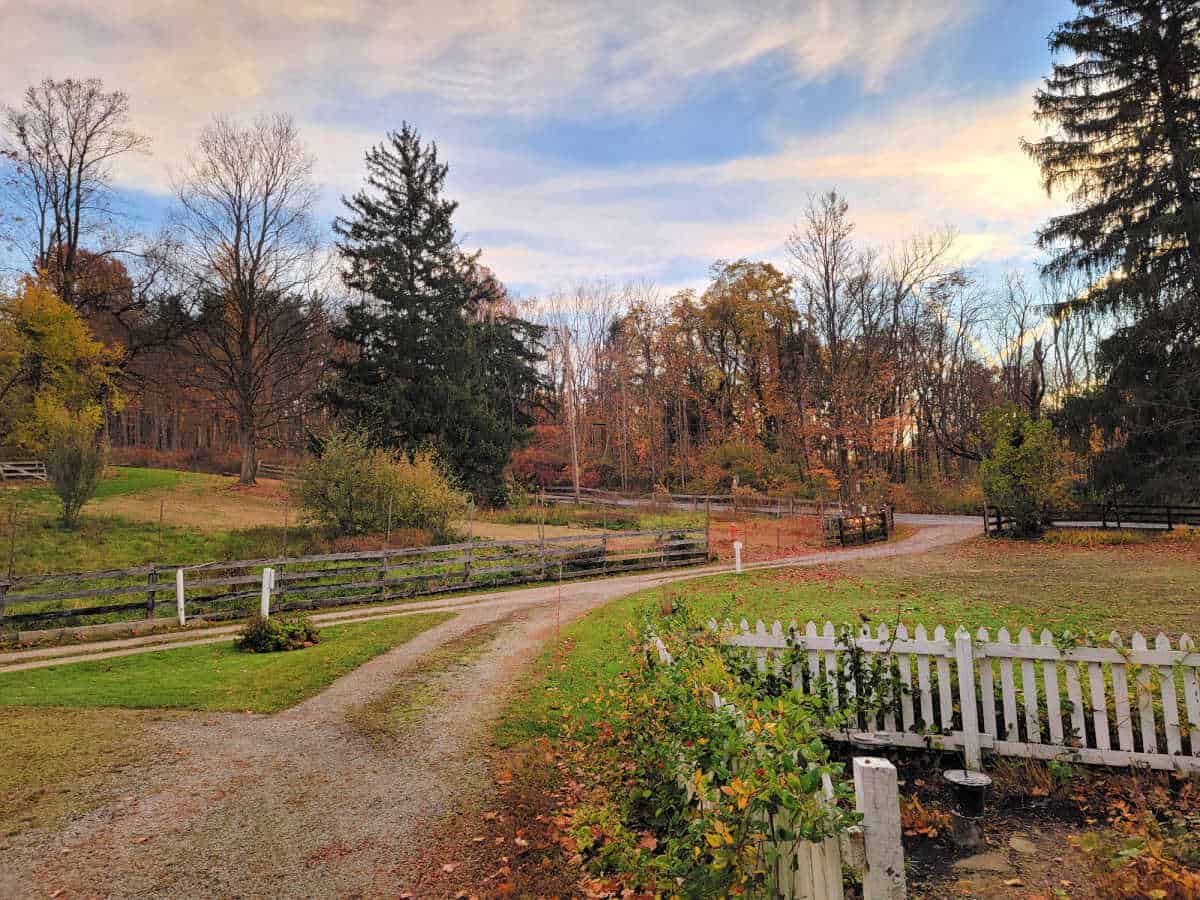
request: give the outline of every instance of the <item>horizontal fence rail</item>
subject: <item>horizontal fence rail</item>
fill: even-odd
[[[1167,504],[1133,504],[1103,503],[1099,504],[1083,504],[1074,507],[1052,510],[1047,513],[1046,517],[1053,527],[1098,527],[1102,528],[1155,527],[1171,531],[1178,526],[1200,527],[1200,506]],[[990,505],[984,508],[985,533],[998,535],[1015,526],[1016,521],[1009,512]]]
[[[890,508],[883,508],[875,511],[864,510],[856,515],[847,514],[833,515],[826,514],[823,518],[823,541],[826,546],[835,545],[843,546],[865,544],[881,541],[887,541],[894,528],[894,514]]]
[[[272,611],[302,610],[392,600],[557,579],[570,579],[694,565],[708,561],[707,537],[703,529],[676,529],[488,542],[466,542],[428,547],[214,562],[195,565],[151,565],[101,571],[31,575],[0,582],[0,628],[62,627],[133,618],[151,619],[176,614],[213,620],[242,616],[258,607],[265,568],[275,572],[269,592]]]
[[[656,493],[650,494],[634,494],[580,487],[577,499],[574,488],[569,486],[546,487],[540,495],[549,503],[570,505],[574,504],[631,508],[651,506],[657,508],[691,511],[736,512],[778,517],[811,516],[841,512],[844,508],[838,503],[823,503],[801,498],[760,495]]]
[[[300,470],[300,466],[263,462],[257,463],[256,475],[259,477],[269,478],[279,480],[289,480],[297,478]]]
[[[978,768],[982,750],[1017,757],[1200,772],[1200,653],[1189,635],[1180,636],[1176,646],[1161,632],[1152,642],[1135,632],[1126,647],[1120,635],[1111,632],[1105,646],[1057,639],[1045,629],[1037,637],[1022,628],[1015,641],[1005,628],[994,638],[982,627],[973,636],[960,627],[952,636],[940,625],[930,635],[922,625],[915,629],[862,626],[852,637],[827,622],[819,632],[815,623],[750,627],[744,619],[739,625],[708,623],[728,635],[726,641],[753,654],[758,672],[775,672],[797,690],[826,697],[835,707],[848,712],[859,730],[875,733],[896,745],[962,750],[969,768]]]
[[[35,480],[48,481],[48,475],[44,461],[36,460],[28,460],[20,461],[9,460],[0,462],[0,480]]]

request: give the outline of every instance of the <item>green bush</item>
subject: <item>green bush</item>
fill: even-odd
[[[319,632],[311,623],[307,616],[271,618],[255,615],[243,628],[235,639],[235,648],[247,652],[263,653],[295,650],[314,645],[319,642]]]
[[[1020,406],[1008,405],[987,410],[980,419],[986,451],[980,467],[980,482],[986,502],[1013,517],[1018,536],[1037,536],[1045,530],[1051,508],[1063,505],[1067,499],[1067,454],[1048,419],[1033,420]]]
[[[45,462],[49,481],[62,502],[62,522],[65,527],[74,528],[78,523],[81,509],[94,495],[107,462],[107,443],[97,439],[94,427],[86,420],[80,420],[78,424],[58,429],[46,453]]]
[[[299,500],[310,520],[328,530],[341,535],[357,535],[382,532],[386,529],[421,529],[431,532],[436,540],[450,537],[450,519],[462,516],[467,509],[468,497],[454,486],[437,457],[432,451],[420,451],[411,456],[371,447],[362,434],[334,432],[325,442],[320,455],[307,463],[300,472]]]

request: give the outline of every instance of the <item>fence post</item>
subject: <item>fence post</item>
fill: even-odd
[[[8,582],[0,582],[0,618],[4,617],[6,606],[6,594],[10,586]]]
[[[1171,509],[1169,503],[1166,507],[1167,527],[1167,531],[1173,531],[1173,523]]]
[[[734,541],[733,546],[735,557],[735,571],[738,575],[742,573],[742,541]]]
[[[273,569],[269,567],[265,567],[262,571],[262,582],[260,608],[260,613],[263,618],[269,617],[271,592],[273,585]]]
[[[176,570],[176,594],[178,621],[179,625],[183,627],[186,623],[185,608],[184,570],[181,567]]]
[[[147,591],[146,612],[146,619],[152,619],[154,616],[156,592],[152,587]],[[156,568],[152,568],[148,576],[148,582],[152,585],[156,584],[158,580],[158,572]]]
[[[970,634],[960,626],[955,635],[954,643],[959,685],[959,694],[962,722],[962,737],[965,766],[969,771],[982,771],[981,744],[977,715],[973,644]]]
[[[837,519],[839,544],[843,547],[845,546],[844,524],[844,520],[840,515]]]
[[[862,825],[866,863],[863,875],[863,900],[901,900],[906,897],[906,885],[902,843],[897,773],[895,767],[887,759],[871,757],[857,757],[852,760],[856,800],[856,810],[863,815]]]
[[[713,558],[713,548],[709,546],[709,542],[708,533],[713,531],[713,497],[706,497],[704,500],[704,563],[708,564]]]
[[[861,519],[861,541],[864,546],[868,543],[867,518],[865,511]]]

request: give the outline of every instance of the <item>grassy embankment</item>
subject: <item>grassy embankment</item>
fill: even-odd
[[[857,623],[865,619],[875,624],[938,625],[1019,629],[1024,626],[1129,635],[1132,631],[1200,634],[1200,611],[1194,601],[1200,586],[1200,531],[1178,531],[1173,535],[1142,535],[1123,545],[1105,537],[1053,537],[1035,544],[977,538],[962,545],[927,554],[796,569],[778,569],[699,579],[636,594],[601,608],[564,629],[562,651],[549,649],[528,673],[497,730],[500,743],[510,744],[553,731],[560,710],[572,707],[586,694],[615,679],[627,664],[627,647],[641,607],[666,601],[691,605],[704,615],[718,618]]]

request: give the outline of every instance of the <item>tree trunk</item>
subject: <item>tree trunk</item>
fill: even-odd
[[[241,458],[241,466],[239,483],[245,485],[256,485],[257,457],[256,431],[252,411],[243,410],[239,418],[239,426],[238,433]]]

